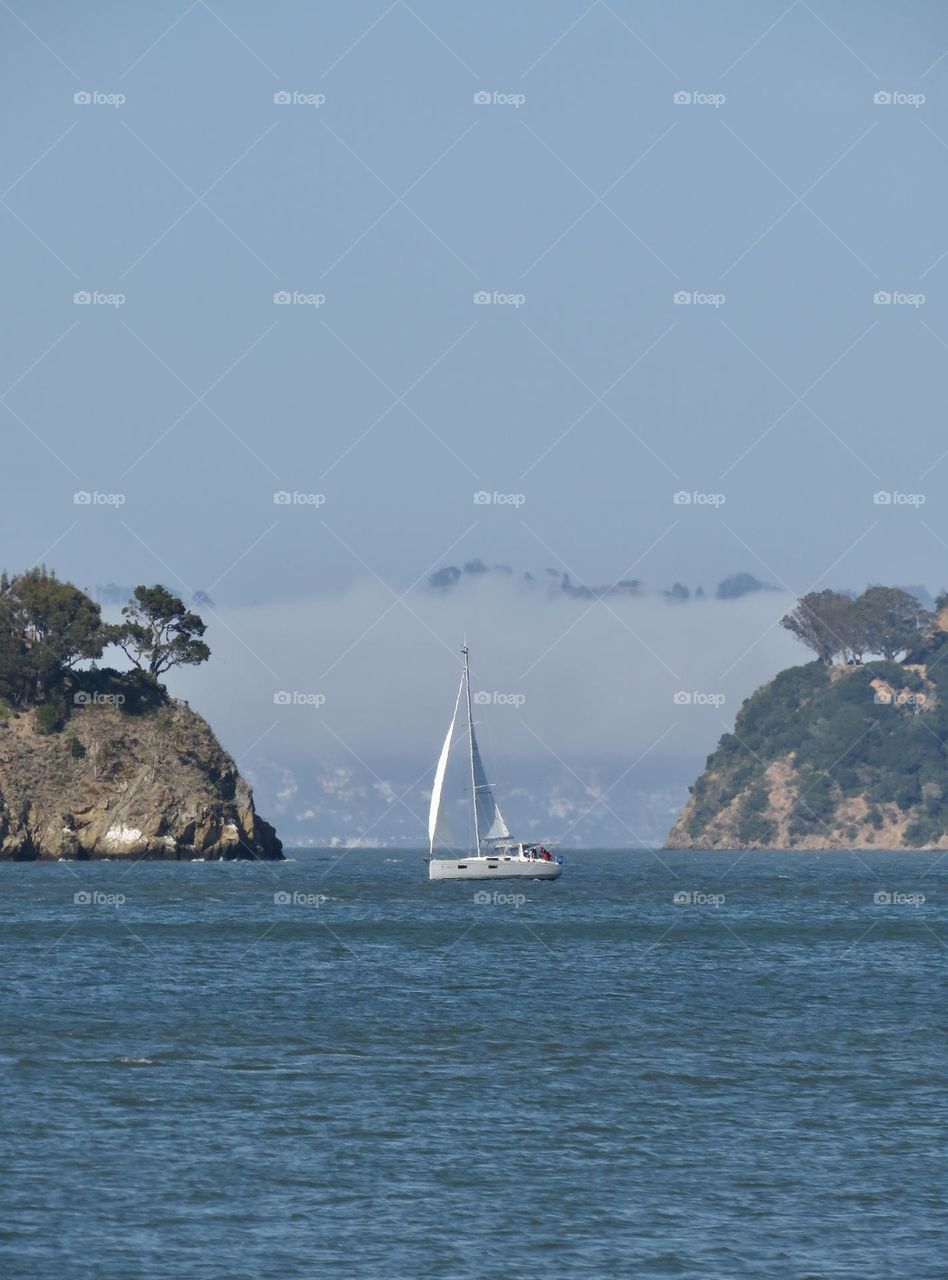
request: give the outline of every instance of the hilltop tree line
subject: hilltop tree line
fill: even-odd
[[[860,595],[852,596],[829,589],[805,594],[781,621],[781,625],[809,647],[826,666],[840,660],[852,663],[861,663],[866,654],[880,655],[887,660],[910,656],[930,641],[935,617],[914,595],[898,587],[872,586]],[[948,601],[948,595],[936,599],[936,607],[941,609]]]
[[[109,646],[118,646],[131,662],[136,676],[157,689],[159,677],[173,666],[201,664],[211,653],[202,637],[206,629],[203,621],[162,585],[137,586],[122,611],[122,623],[103,622],[100,605],[73,584],[60,580],[43,566],[10,577],[5,571],[0,577],[0,700],[13,707],[48,705],[65,709],[64,693],[73,685],[81,662],[97,662]]]
[[[643,594],[645,585],[640,579],[627,579],[602,586],[590,586],[574,583],[569,574],[553,568],[547,568],[544,579],[539,580],[529,571],[519,575],[518,581],[523,590],[531,590],[543,584],[550,595],[560,594],[575,599],[590,599],[618,596],[639,596]],[[481,559],[472,559],[461,566],[453,565],[444,566],[429,575],[428,584],[431,589],[446,593],[464,579],[476,579],[486,575],[502,576],[512,579],[516,576],[512,568],[505,564],[486,565]],[[776,589],[745,571],[729,575],[718,583],[714,595],[717,600],[736,600],[753,593]],[[682,582],[675,582],[670,589],[661,591],[661,595],[670,603],[683,603],[693,600],[699,601],[705,599],[705,589],[699,585],[693,591]]]
[[[105,584],[96,583],[90,594],[93,599],[104,605],[123,605],[131,599],[134,593],[134,587],[110,582]],[[214,602],[205,590],[195,590],[192,595],[190,603],[195,606],[213,608]]]

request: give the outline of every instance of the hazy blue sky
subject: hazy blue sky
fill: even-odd
[[[339,586],[371,569],[402,589],[434,564],[478,554],[539,569],[561,557],[581,577],[602,582],[629,569],[652,582],[716,580],[731,568],[752,568],[802,590],[831,567],[831,582],[946,580],[945,449],[948,95],[948,12],[938,3],[480,3],[253,3],[13,3],[0,12],[4,66],[2,380],[5,391],[4,562],[15,569],[43,555],[80,583],[175,575],[234,603]],[[325,494],[322,507],[274,506],[274,490]],[[675,490],[725,494],[723,507],[673,505]],[[925,494],[925,507],[874,505],[877,490]],[[522,507],[473,505],[475,490],[524,494]],[[125,495],[124,507],[73,505],[75,490]],[[878,290],[926,294],[924,305],[873,305]],[[273,305],[276,290],[325,295],[324,305]],[[124,306],[73,304],[79,290],[126,295]],[[476,290],[525,295],[523,305],[474,305]],[[723,305],[674,305],[675,291],[726,295]],[[878,91],[926,96],[923,105],[873,103]],[[123,105],[73,103],[80,92],[126,95]],[[325,96],[322,105],[273,103],[278,92]],[[725,96],[724,103],[675,104],[679,92]],[[524,102],[474,103],[476,92],[524,96]]]
[[[730,0],[726,3],[315,1],[43,4],[12,0],[0,8],[3,298],[0,302],[3,562],[13,571],[42,559],[81,585],[162,580],[179,590],[210,589],[222,616],[210,618],[217,675],[181,681],[252,769],[320,739],[324,769],[352,747],[380,773],[402,752],[406,784],[436,752],[444,719],[411,692],[426,683],[446,705],[454,690],[457,631],[472,634],[488,688],[529,691],[531,708],[554,708],[544,739],[589,755],[598,739],[620,768],[646,747],[681,789],[745,694],[799,651],[775,625],[788,599],[775,596],[742,614],[600,614],[589,631],[580,612],[538,615],[478,596],[459,609],[383,612],[433,568],[477,556],[539,571],[553,564],[590,583],[634,575],[659,588],[747,569],[792,591],[884,581],[948,584],[946,384],[948,380],[948,9],[929,0]],[[329,697],[318,731],[269,718],[274,689],[316,688]],[[675,690],[728,690],[725,710],[672,727]],[[276,641],[291,624],[313,642],[283,655]],[[247,605],[293,599],[293,607],[251,621]],[[634,687],[599,678],[624,660]],[[509,651],[504,620],[531,637]],[[398,699],[384,701],[408,647]],[[517,496],[517,502],[475,502],[476,492]],[[571,639],[549,660],[543,652],[567,628]],[[378,731],[383,716],[395,717],[404,735]],[[557,717],[564,685],[578,705]]]

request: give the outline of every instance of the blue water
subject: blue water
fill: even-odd
[[[428,884],[420,854],[299,852],[286,864],[0,864],[4,1010],[3,1213],[0,1217],[0,1274],[78,1280],[273,1280],[647,1277],[884,1279],[944,1277],[946,881],[948,858],[929,870],[937,855],[572,853],[559,883],[498,885],[480,893],[525,896],[525,901],[476,901],[477,884]],[[124,895],[125,901],[74,902],[74,893]],[[674,894],[704,894],[707,900],[675,904]]]

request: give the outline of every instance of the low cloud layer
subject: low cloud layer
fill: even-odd
[[[650,598],[590,602],[519,594],[500,582],[474,582],[449,595],[418,591],[400,602],[382,586],[364,585],[342,595],[208,614],[212,660],[205,668],[175,674],[173,690],[205,714],[257,786],[260,808],[281,814],[296,834],[312,828],[315,837],[357,838],[369,821],[379,842],[407,838],[406,821],[417,811],[416,842],[421,837],[425,794],[457,691],[462,639],[470,644],[477,720],[490,773],[516,821],[520,784],[536,804],[541,793],[549,827],[568,795],[601,792],[621,776],[608,804],[631,820],[656,797],[681,796],[746,696],[783,666],[806,660],[805,653],[777,624],[790,599],[772,592],[731,602],[703,601],[678,606]],[[404,805],[392,800],[410,787]],[[588,839],[595,839],[595,824],[586,824]],[[665,815],[645,821],[651,831]]]

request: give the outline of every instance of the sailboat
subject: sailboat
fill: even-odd
[[[430,880],[443,880],[527,878],[552,880],[562,874],[562,858],[549,852],[540,844],[523,842],[512,838],[486,777],[475,733],[470,684],[469,650],[466,644],[462,647],[463,671],[451,721],[437,764],[430,803],[428,828],[430,845],[428,864]],[[450,848],[451,843],[447,831],[444,797],[445,781],[462,707],[466,713],[475,850],[464,855],[452,850],[450,856],[436,856],[436,850]]]

